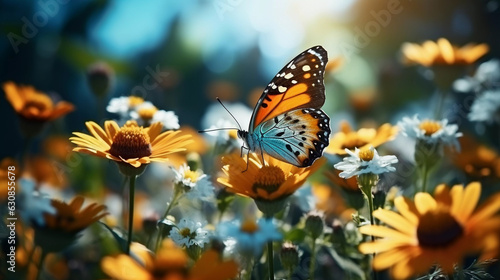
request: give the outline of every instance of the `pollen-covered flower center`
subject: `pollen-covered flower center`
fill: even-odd
[[[419,244],[424,247],[444,247],[449,245],[462,235],[463,231],[462,227],[450,213],[447,208],[440,208],[428,212],[421,217],[417,229],[417,236]]]
[[[43,94],[31,94],[27,99],[22,110],[25,111],[37,113],[45,111],[52,109],[53,105],[52,100],[47,96]]]
[[[131,126],[132,127],[122,127],[118,133],[114,136],[110,151],[109,152],[111,155],[125,159],[146,157],[151,155],[151,145],[149,136],[143,128]]]
[[[359,158],[363,161],[371,161],[373,159],[374,155],[374,151],[375,150],[367,148],[369,149],[364,149],[359,151]]]
[[[272,193],[279,189],[279,188],[285,181],[285,175],[282,169],[277,166],[263,166],[258,172],[256,176],[254,185],[252,187],[253,191],[257,193],[257,189],[261,189],[265,190],[268,194]]]
[[[425,120],[420,123],[419,128],[423,130],[426,136],[430,136],[432,135],[441,129],[443,127],[438,122],[430,120]]]
[[[253,233],[259,230],[259,227],[256,222],[252,219],[247,219],[241,224],[240,229],[240,231],[243,232],[252,234]]]
[[[186,170],[184,174],[184,179],[185,179],[193,183],[196,183],[199,179],[200,175],[199,172],[194,171],[190,170]]]
[[[346,135],[343,145],[342,144],[342,149],[344,149],[346,148],[350,150],[354,150],[357,147],[361,147],[368,143],[364,140],[360,139],[360,138],[356,132],[351,132],[347,134]]]
[[[150,120],[152,119],[154,115],[158,110],[156,107],[148,107],[146,108],[142,108],[137,111],[137,112],[141,119],[146,120]]]
[[[130,96],[129,99],[129,105],[132,107],[134,107],[143,103],[144,103],[144,99],[140,97],[134,96]]]

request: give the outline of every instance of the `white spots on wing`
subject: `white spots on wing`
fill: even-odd
[[[297,84],[297,81],[296,80],[292,80],[291,83],[293,84]]]
[[[312,83],[313,88],[315,85],[315,83]]]
[[[294,64],[293,63],[290,67],[290,69],[293,69],[291,70],[296,69],[296,65]]]
[[[310,71],[311,69],[309,65],[304,65],[302,68],[303,71]]]
[[[282,93],[286,91],[288,89],[286,87],[280,86],[279,85],[278,90],[281,94]]]
[[[315,68],[319,68],[319,64],[318,66],[316,63]]]
[[[272,86],[272,89],[276,89],[277,87],[274,83]]]
[[[289,79],[293,77],[294,75],[291,73],[289,73],[284,76],[285,79]]]
[[[313,73],[313,76],[317,76],[317,74],[315,73]]]

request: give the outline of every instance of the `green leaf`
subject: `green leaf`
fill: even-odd
[[[295,244],[303,242],[307,234],[306,233],[303,229],[295,228],[285,233],[284,239],[290,241]]]

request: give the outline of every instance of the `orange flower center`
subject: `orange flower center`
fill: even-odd
[[[439,207],[438,209],[425,213],[420,219],[417,229],[417,236],[419,244],[424,247],[444,247],[449,245],[462,235],[463,231],[462,227],[450,213],[447,207]]]
[[[30,113],[35,115],[52,109],[53,105],[52,101],[48,96],[43,94],[34,93],[29,95],[28,95],[22,110],[24,112]]]
[[[254,219],[245,219],[243,223],[241,224],[240,231],[243,232],[252,234],[253,233],[259,230],[259,228],[257,224]]]
[[[113,138],[113,142],[109,151],[110,154],[116,157],[120,157],[124,159],[136,158],[140,158],[150,156],[152,153],[151,148],[150,137],[142,127],[132,126],[123,126],[120,130]]]
[[[354,150],[357,147],[361,147],[368,143],[364,140],[360,139],[360,138],[356,132],[350,132],[345,135],[344,143],[342,145],[342,149],[344,149],[346,148],[350,150]]]
[[[359,158],[363,161],[371,161],[373,159],[374,155],[374,150],[368,148],[359,151]]]
[[[419,128],[425,131],[425,135],[428,136],[430,136],[440,130],[442,127],[438,122],[430,120],[425,120],[420,123]]]
[[[265,190],[269,195],[279,189],[281,185],[285,182],[285,175],[282,169],[277,166],[263,166],[258,172],[255,179],[255,182],[252,187],[252,190],[256,193],[258,188]]]
[[[149,107],[147,108],[142,108],[137,111],[137,112],[142,119],[145,120],[150,120],[152,119],[154,115],[158,110],[156,107]]]
[[[143,103],[144,101],[144,99],[140,97],[134,96],[130,96],[129,99],[129,105],[132,107],[134,107]]]

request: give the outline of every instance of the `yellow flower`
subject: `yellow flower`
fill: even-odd
[[[81,209],[84,202],[84,197],[78,196],[73,199],[69,204],[55,199],[51,200],[51,204],[56,210],[55,214],[44,213],[44,225],[42,226],[35,224],[35,244],[41,247],[44,253],[55,252],[59,252],[72,244],[77,239],[80,232],[95,222],[107,215],[108,213],[102,211],[107,207],[93,203]]]
[[[436,41],[426,41],[420,45],[413,43],[404,43],[402,47],[403,60],[407,64],[419,64],[427,67],[435,65],[467,65],[473,63],[489,51],[489,46],[486,44],[475,44],[471,43],[461,47],[454,46],[446,38],[441,38]]]
[[[168,160],[167,155],[177,152],[185,150],[185,146],[190,143],[190,135],[185,135],[179,136],[180,131],[168,131],[161,134],[162,124],[157,122],[146,128],[141,127],[134,121],[128,121],[124,126],[120,127],[113,121],[105,121],[105,131],[96,122],[86,122],[87,128],[92,135],[88,135],[83,133],[74,132],[75,137],[70,138],[71,142],[79,146],[72,150],[75,151],[85,153],[108,159],[137,168],[142,165],[146,165],[152,162],[164,162]]]
[[[330,144],[325,151],[330,154],[345,155],[347,154],[344,148],[354,151],[355,148],[362,149],[369,148],[371,145],[375,148],[385,143],[394,139],[398,131],[397,127],[387,123],[382,125],[378,129],[368,128],[362,128],[357,131],[352,131],[352,129],[348,122],[344,121],[340,125],[340,132],[335,133],[330,140]]]
[[[300,168],[273,158],[264,154],[265,166],[262,162],[261,156],[254,153],[249,154],[248,170],[244,171],[247,167],[247,162],[238,154],[231,154],[222,158],[223,165],[222,170],[226,176],[218,178],[217,181],[228,188],[228,190],[237,194],[257,200],[272,201],[285,198],[292,194],[305,182],[308,177],[321,166],[324,160],[317,160],[312,166],[305,168]]]
[[[454,158],[452,162],[469,176],[474,179],[489,178],[493,178],[500,179],[500,156],[496,151],[484,145],[478,143],[470,137],[464,136],[459,139],[462,150],[460,154],[453,154]]]
[[[108,214],[107,212],[101,212],[106,208],[104,205],[100,205],[93,203],[82,209],[81,208],[84,202],[84,198],[80,196],[76,197],[68,204],[62,201],[52,199],[51,204],[56,210],[55,214],[44,213],[45,227],[52,229],[55,229],[67,232],[79,232]]]
[[[30,86],[19,86],[10,81],[3,84],[3,88],[6,94],[7,99],[17,113],[22,117],[29,120],[44,122],[56,119],[74,110],[74,106],[70,103],[63,101],[61,101],[56,104],[53,103],[49,96],[37,90]]]
[[[101,266],[104,272],[114,279],[121,280],[149,279],[154,280],[223,280],[235,278],[238,273],[238,265],[232,260],[222,262],[220,254],[216,251],[211,249],[202,254],[199,260],[195,263],[191,269],[187,267],[189,258],[183,250],[175,245],[171,240],[167,240],[154,258],[149,254],[143,253],[139,255],[143,264],[142,265],[129,256],[124,254],[113,256],[107,256],[102,259]]]
[[[500,247],[500,242],[498,232],[500,228],[500,216],[495,215],[500,209],[500,194],[496,194],[475,211],[476,206],[479,200],[481,189],[480,183],[472,182],[465,188],[461,185],[454,186],[451,190],[446,185],[439,185],[434,192],[434,197],[427,193],[416,193],[414,202],[404,197],[397,197],[394,202],[399,214],[385,209],[378,209],[373,212],[374,216],[392,228],[378,225],[370,225],[361,227],[359,232],[381,238],[375,241],[361,244],[358,249],[365,254],[378,253],[373,260],[373,269],[380,270],[391,268],[391,275],[397,279],[404,279],[427,272],[433,265],[439,265],[445,273],[452,273],[455,265],[461,265],[465,256],[479,254],[481,260],[492,258],[498,254]]]

